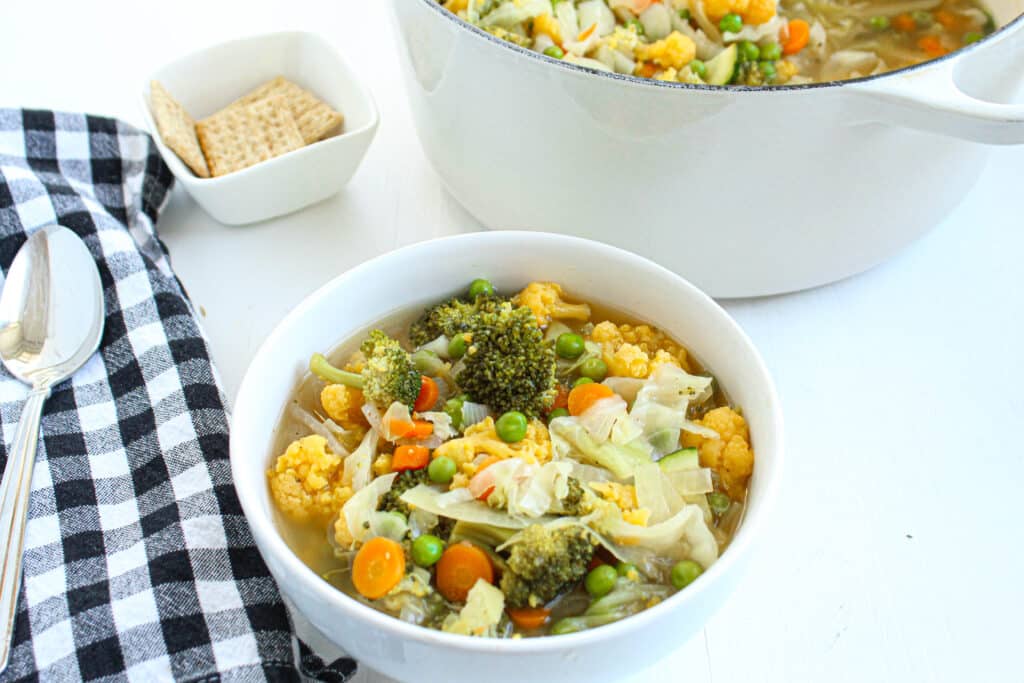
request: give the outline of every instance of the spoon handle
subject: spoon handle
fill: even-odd
[[[43,405],[50,394],[49,386],[33,388],[29,393],[21,415],[9,453],[0,486],[0,539],[4,538],[3,531],[7,531],[6,542],[0,549],[0,623],[3,627],[0,637],[0,673],[8,664],[21,581],[23,546],[33,468],[35,459]]]

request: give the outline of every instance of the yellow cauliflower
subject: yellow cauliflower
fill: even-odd
[[[650,44],[636,46],[635,54],[638,61],[652,62],[664,68],[672,68],[678,70],[690,63],[694,59],[696,52],[696,46],[693,40],[687,36],[677,31],[673,31],[670,35],[663,39]]]
[[[612,34],[608,35],[604,40],[604,44],[611,49],[617,50],[632,57],[636,48],[640,43],[640,39],[635,24],[628,27],[620,26],[616,26]]]
[[[532,310],[540,326],[545,328],[553,319],[564,320],[574,320],[585,321],[589,319],[591,311],[588,304],[570,304],[562,299],[563,290],[559,284],[550,282],[533,282],[515,296],[513,302],[520,306],[526,306]]]
[[[535,419],[529,423],[526,435],[521,441],[514,443],[506,443],[497,436],[494,421],[490,416],[466,429],[463,437],[447,441],[434,450],[433,457],[447,456],[456,462],[462,477],[457,474],[453,480],[451,488],[458,488],[467,484],[470,477],[476,473],[478,466],[474,461],[480,454],[503,460],[508,458],[517,457],[529,463],[540,464],[550,461],[552,454],[552,448],[549,434],[545,424]]]
[[[790,60],[779,60],[776,64],[777,73],[775,83],[780,84],[784,84],[791,80],[791,78],[797,74],[799,70],[797,66]]]
[[[721,407],[708,411],[698,423],[719,433],[720,439],[711,439],[687,432],[683,432],[682,442],[685,447],[695,447],[699,448],[700,464],[704,467],[709,467],[718,473],[727,492],[734,500],[741,500],[745,493],[747,482],[753,470],[754,455],[749,442],[749,431],[745,419],[730,407]]]
[[[351,488],[341,485],[343,459],[327,450],[327,442],[322,436],[312,435],[292,442],[283,454],[277,458],[275,465],[267,473],[272,495],[280,510],[289,517],[299,522],[316,521],[325,521],[332,517],[352,495]]]
[[[678,71],[673,68],[669,68],[656,74],[654,78],[656,80],[670,82],[678,82]]]
[[[562,43],[561,28],[559,22],[548,13],[544,13],[534,19],[532,27],[532,35],[535,39],[540,35],[546,35],[555,43],[559,45]]]
[[[591,339],[602,346],[602,358],[607,365],[612,376],[646,378],[658,367],[663,364],[675,364],[687,371],[691,369],[685,349],[673,341],[661,331],[646,325],[631,326],[627,324],[617,325],[609,321],[604,321],[595,326],[591,334]]]
[[[739,14],[747,24],[758,25],[763,24],[776,15],[776,0],[705,0],[704,5],[705,13],[713,22],[717,23],[727,14],[732,13]]]
[[[344,429],[359,431],[363,430],[368,424],[361,410],[365,402],[363,391],[339,384],[329,384],[321,390],[320,401],[327,415]]]
[[[468,0],[448,0],[444,3],[444,7],[451,12],[456,13],[466,10],[468,6]]]

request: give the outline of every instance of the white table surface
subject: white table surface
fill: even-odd
[[[1022,215],[1024,148],[994,149],[988,170],[963,204],[934,232],[880,268],[841,283],[796,295],[724,303],[761,349],[779,385],[787,420],[788,451],[781,500],[746,580],[703,632],[657,666],[643,671],[643,643],[638,643],[636,680],[747,681],[1019,680],[1020,616],[1024,611],[1024,553],[1018,504],[1024,479],[1021,439],[1024,409],[1024,222]],[[311,209],[260,225],[238,228],[217,224],[178,187],[158,225],[178,274],[205,315],[204,321],[229,397],[235,393],[250,358],[276,322],[308,293],[351,266],[402,244],[481,228],[443,191],[418,145],[404,97],[383,0],[203,2],[149,3],[118,0],[102,2],[8,2],[0,22],[0,104],[88,111],[141,123],[135,95],[149,69],[185,51],[236,35],[285,28],[317,29],[336,42],[370,84],[382,113],[382,126],[362,168],[343,193]],[[384,680],[363,670],[358,681]],[[927,202],[928,196],[907,196],[907,202]]]

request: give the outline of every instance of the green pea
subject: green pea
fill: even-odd
[[[707,498],[709,506],[714,513],[719,515],[728,510],[731,505],[731,500],[726,494],[719,492],[712,492],[707,495]]]
[[[468,346],[464,334],[457,334],[449,341],[448,348],[448,353],[451,358],[456,360],[462,357],[466,351]]]
[[[584,583],[587,591],[592,597],[599,598],[608,594],[614,588],[618,575],[614,567],[606,564],[601,564],[590,571],[587,575]]]
[[[917,25],[921,27],[926,27],[931,26],[934,22],[934,18],[931,12],[920,10],[912,12],[911,15]]]
[[[638,580],[641,575],[638,568],[635,564],[626,562],[619,562],[616,566],[616,571],[618,576],[627,578],[633,580]]]
[[[728,13],[719,21],[719,27],[722,32],[733,33],[737,33],[742,30],[743,22],[741,16],[735,13]]]
[[[780,59],[782,55],[782,49],[779,43],[775,42],[770,42],[760,48],[760,55],[762,59],[772,61]]]
[[[637,34],[641,36],[645,34],[645,30],[642,23],[636,18],[628,20],[625,25],[627,28],[634,27]]]
[[[738,50],[741,61],[753,62],[758,60],[760,56],[760,50],[756,44],[750,41],[745,40],[738,43]]]
[[[442,540],[436,536],[428,534],[424,534],[415,539],[412,544],[411,551],[412,560],[416,564],[422,567],[429,567],[438,562],[442,555],[444,548],[444,544]]]
[[[572,387],[574,388],[586,384],[595,382],[591,377],[581,376],[573,382]]]
[[[528,425],[528,421],[525,415],[518,411],[509,411],[500,416],[495,424],[496,432],[500,439],[508,443],[515,443],[520,441],[526,436]]]
[[[694,581],[699,575],[703,573],[703,568],[698,564],[691,560],[682,560],[673,567],[671,574],[671,581],[674,587],[680,590],[684,588]]]
[[[872,28],[877,31],[883,31],[889,28],[891,24],[889,17],[883,15],[879,15],[870,18],[869,23]]]
[[[556,45],[552,45],[548,47],[543,51],[545,55],[556,59],[560,59],[564,58],[564,52],[561,48]]]
[[[688,21],[691,17],[689,9],[684,8],[679,10],[678,14],[680,19],[684,21]]]
[[[490,296],[494,294],[495,292],[493,285],[487,279],[479,278],[470,283],[469,294],[470,298],[475,298],[483,295]]]
[[[706,75],[707,69],[706,65],[703,61],[698,59],[693,59],[689,65],[692,72],[699,77],[703,79]]]
[[[575,333],[567,332],[558,336],[556,343],[556,352],[558,356],[565,359],[572,360],[579,358],[585,351],[584,341],[581,335]]]
[[[766,82],[772,81],[775,77],[777,73],[775,62],[763,60],[758,63],[759,69]]]
[[[568,618],[564,618],[554,623],[550,630],[550,634],[555,635],[563,635],[577,632],[578,630],[575,622]]]
[[[582,363],[580,367],[580,373],[582,377],[589,378],[596,382],[600,382],[606,377],[608,370],[606,363],[599,358],[589,358]]]
[[[980,40],[984,37],[982,33],[976,32],[968,32],[963,35],[963,42],[965,45],[970,44],[976,42]]]
[[[456,430],[461,430],[462,426],[462,411],[463,405],[468,398],[464,395],[460,395],[447,400],[444,406],[444,411],[452,420],[452,425]]]
[[[563,417],[568,417],[570,414],[567,408],[559,408],[551,411],[548,416],[549,422],[555,419]]]
[[[455,461],[446,456],[439,456],[431,461],[428,467],[428,476],[432,482],[440,484],[447,484],[451,482],[456,472],[457,467]]]

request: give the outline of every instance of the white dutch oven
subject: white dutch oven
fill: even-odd
[[[589,70],[516,47],[455,18],[432,0],[391,0],[401,41],[408,93],[422,145],[446,187],[465,208],[489,228],[552,231],[581,235],[636,251],[682,274],[716,297],[756,296],[798,290],[843,278],[873,266],[934,226],[968,193],[987,159],[987,144],[1024,144],[1024,104],[1007,104],[1024,80],[1024,0],[991,0],[987,4],[1002,29],[979,42],[936,61],[875,77],[825,84],[757,89],[668,84]]]
[[[725,311],[684,279],[638,256],[590,241],[543,233],[483,232],[416,244],[376,258],[333,280],[308,298],[282,321],[256,354],[240,388],[232,418],[230,453],[233,480],[256,544],[282,590],[318,629],[369,667],[405,682],[429,683],[558,681],[562,683],[590,683],[619,680],[656,662],[696,632],[729,595],[743,571],[775,496],[782,465],[782,418],[779,400],[763,362],[747,337]],[[619,622],[579,634],[515,640],[484,639],[453,635],[409,624],[369,608],[333,588],[299,560],[277,532],[265,472],[275,455],[271,450],[276,425],[313,352],[327,350],[397,310],[426,306],[464,289],[467,281],[485,275],[502,291],[513,291],[531,280],[556,278],[573,292],[620,308],[658,325],[682,342],[717,378],[743,410],[749,422],[756,459],[745,518],[732,543],[717,562],[688,588],[647,611]]]

